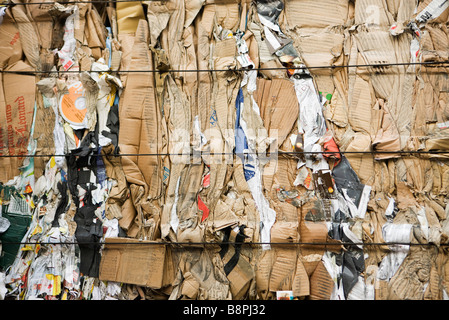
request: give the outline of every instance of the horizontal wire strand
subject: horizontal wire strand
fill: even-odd
[[[110,70],[106,71],[84,70],[52,70],[44,71],[40,70],[26,71],[22,71],[0,70],[0,73],[9,74],[31,75],[42,74],[78,74],[86,72],[91,73],[138,73],[176,73],[199,72],[228,72],[265,71],[288,70],[301,70],[324,69],[353,68],[365,68],[370,67],[377,68],[381,68],[393,66],[428,66],[437,68],[440,67],[449,67],[449,60],[447,61],[437,61],[415,62],[394,63],[374,64],[362,64],[319,66],[303,66],[259,68],[213,69],[165,69],[158,69],[150,70],[146,69],[138,70],[120,70],[114,71]],[[379,74],[386,73],[384,72],[376,72]]]
[[[233,152],[216,152],[218,153],[210,152],[186,153],[144,153],[122,154],[96,154],[98,153],[84,155],[70,154],[38,154],[32,155],[28,154],[20,155],[0,155],[0,158],[29,158],[52,157],[68,157],[72,156],[79,157],[122,157],[128,157],[159,156],[175,156],[186,157],[215,156],[234,155],[238,156],[253,155],[264,156],[269,157],[273,155],[291,155],[296,156],[306,154],[320,154],[328,156],[346,154],[370,154],[374,155],[379,154],[428,154],[432,155],[445,154],[449,154],[449,150],[445,151],[419,150],[409,151],[337,151],[339,152],[331,151],[324,151],[284,152],[285,151],[274,152],[267,154],[262,154],[254,152],[241,153]]]
[[[26,241],[22,242],[4,241],[0,241],[1,244],[30,245],[103,245],[107,246],[120,245],[164,245],[168,246],[173,245],[185,245],[189,246],[191,245],[195,246],[202,245],[281,245],[313,246],[339,247],[337,246],[441,246],[449,246],[449,243],[435,244],[437,243],[419,243],[397,242],[374,243],[362,242],[283,242],[233,242],[229,241],[225,242],[160,242],[156,241],[152,242],[141,240],[142,241],[124,242],[44,242]],[[128,238],[132,240],[139,240],[134,238]]]
[[[27,5],[47,5],[56,4],[56,3],[65,5],[70,4],[87,4],[91,3],[96,4],[96,3],[103,4],[115,3],[128,2],[166,2],[169,0],[96,0],[82,1],[78,1],[74,0],[76,1],[60,1],[38,2],[33,2],[17,3],[9,1],[10,2],[0,3],[0,6],[4,6]]]

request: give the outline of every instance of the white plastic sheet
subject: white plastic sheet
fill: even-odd
[[[403,244],[394,244],[389,246],[391,251],[384,257],[381,263],[377,274],[377,278],[381,280],[390,280],[395,274],[409,252],[409,245]],[[386,242],[395,243],[410,243],[411,239],[412,224],[400,224],[386,223],[382,229],[383,237]]]

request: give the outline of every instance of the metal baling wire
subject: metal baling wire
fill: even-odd
[[[14,3],[10,1],[4,3],[0,3],[1,6],[5,6],[10,5],[8,6],[21,5],[47,5],[56,4],[56,3],[64,5],[71,4],[87,4],[91,3],[106,4],[112,3],[131,2],[165,2],[169,0],[109,0],[105,1],[99,0],[91,0],[89,1],[60,1],[38,2],[32,2],[18,3]]]
[[[419,66],[442,67],[449,67],[449,60],[443,61],[412,62],[394,63],[372,64],[335,65],[325,66],[311,66],[281,67],[259,68],[250,68],[228,69],[177,69],[179,70],[174,69],[160,70],[156,69],[152,70],[128,70],[106,71],[112,73],[164,73],[171,72],[175,73],[194,72],[223,72],[262,71],[287,70],[335,69],[342,68],[358,68],[375,67],[377,68],[393,66],[408,66],[412,65]],[[87,72],[104,72],[104,71],[70,70],[59,70],[37,71],[39,70],[31,71],[16,71],[0,70],[0,73],[8,73],[25,75],[48,74],[73,74]],[[386,71],[381,73],[387,73]]]
[[[108,243],[112,245],[173,245],[185,246],[212,245],[232,244],[247,245],[251,245],[255,246],[268,244],[273,245],[285,245],[308,246],[322,246],[327,247],[350,246],[389,246],[398,245],[421,246],[430,246],[445,247],[449,246],[449,243],[444,243],[440,244],[430,243],[392,242],[382,242],[378,243],[360,242],[355,243],[353,242],[244,242],[233,242],[229,241],[219,242],[161,242],[155,241],[151,242],[145,241],[137,241],[133,242],[118,242]],[[35,242],[31,241],[17,242],[1,242],[5,244],[41,245],[85,245],[94,244],[107,245],[107,242]],[[132,240],[138,240],[137,238]],[[337,240],[333,239],[331,240],[335,241]]]
[[[374,151],[300,151],[283,151],[273,152],[273,154],[284,155],[314,154],[324,154],[328,155],[339,154],[403,154],[407,155],[418,154],[449,154],[449,151],[423,150],[413,150],[405,151],[407,150],[391,151],[377,151],[373,150]],[[108,157],[119,157],[148,156],[196,156],[205,155],[210,156],[233,155],[238,155],[241,153],[231,152],[220,152],[208,153],[210,152],[198,153],[137,153],[115,154],[99,154],[95,153],[87,155],[93,157],[99,156]],[[7,158],[28,158],[51,157],[59,157],[72,156],[72,154],[42,154],[34,155],[23,154],[19,155],[0,155],[0,158],[4,157]],[[255,152],[247,152],[244,154],[258,154]]]

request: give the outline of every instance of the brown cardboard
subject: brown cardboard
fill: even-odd
[[[319,212],[319,201],[315,200],[316,201],[310,201],[304,205],[301,209],[300,231],[301,243],[303,243],[300,247],[300,251],[302,255],[305,269],[310,278],[311,276],[321,258],[326,246],[328,230],[325,222],[323,213]]]
[[[284,243],[289,242],[294,243],[299,241],[298,225],[298,221],[289,222],[285,221],[276,221],[273,226],[271,230],[271,241],[274,243]]]
[[[215,8],[209,5],[210,6],[204,6],[202,12],[196,20],[196,24],[195,25],[198,51],[197,53],[198,69],[204,70],[209,68],[209,59],[211,47],[210,44],[212,33],[212,28],[214,20]],[[205,72],[200,72],[198,75],[198,80],[197,101],[198,105],[208,106],[211,105],[211,90],[212,74]],[[198,108],[198,114],[202,132],[209,127],[210,119],[210,108]]]
[[[86,15],[85,38],[87,42],[88,47],[92,49],[92,55],[97,61],[102,55],[101,50],[105,49],[106,45],[106,38],[107,32],[102,20],[95,6],[90,5]]]
[[[119,145],[122,153],[129,154],[137,154],[148,148],[151,142],[148,130],[156,130],[157,126],[153,127],[141,124],[143,119],[150,119],[151,112],[151,108],[154,108],[155,100],[153,88],[153,79],[151,73],[141,72],[128,74],[126,85],[126,89],[121,97],[119,110],[120,124]],[[148,49],[148,28],[142,19],[141,21],[139,32],[134,41],[132,60],[129,66],[131,70],[141,68],[139,65],[144,66],[150,71],[152,67],[151,53]],[[145,168],[138,166],[138,162],[154,161],[154,158],[130,156],[130,159],[134,162],[145,177],[145,183],[149,182],[152,175],[152,166],[146,166]],[[157,144],[151,147],[157,151]],[[125,171],[129,170],[127,166],[123,166]],[[123,104],[127,106],[122,108]]]
[[[357,132],[359,133],[354,134],[353,139],[346,149],[346,151],[351,152],[346,155],[349,162],[351,166],[357,174],[360,180],[364,184],[370,185],[373,183],[374,175],[374,162],[372,154],[370,154],[372,141],[369,135],[361,132]]]
[[[343,60],[341,59],[343,51],[344,35],[339,32],[332,32],[321,29],[312,28],[314,29],[306,29],[294,37],[295,44],[300,50],[301,57],[306,65],[312,67],[319,66],[317,67],[339,65],[343,64]],[[315,70],[312,69],[321,92],[326,92],[333,91],[334,86],[330,77],[335,71],[331,68],[319,68]]]
[[[241,256],[235,268],[227,275],[227,279],[229,280],[230,284],[230,290],[232,294],[232,300],[240,300],[248,295],[248,291],[250,287],[255,276],[255,274],[249,262],[245,258]]]
[[[1,167],[0,180],[5,182],[19,174],[18,170],[22,163],[24,158],[17,156],[26,155],[34,111],[35,99],[35,77],[31,75],[23,75],[11,73],[2,73],[0,97],[0,128],[1,130],[0,145],[1,154],[16,156],[10,158],[6,157],[0,158]],[[23,61],[19,61],[5,69],[8,71],[32,71],[31,67]]]
[[[141,2],[121,2],[117,4],[117,20],[118,30],[119,34],[128,34],[126,33],[132,34],[136,32],[138,25],[140,19],[144,19],[144,13],[143,8]]]
[[[182,285],[181,294],[191,299],[195,299],[197,297],[200,286],[200,284],[193,275],[189,272],[184,275],[184,279],[182,283]]]
[[[107,176],[115,180],[116,184],[110,190],[105,209],[108,219],[115,217],[119,219],[119,224],[123,229],[128,230],[130,227],[136,215],[136,211],[132,203],[132,201],[127,184],[126,177],[121,164],[121,158],[113,154],[114,148],[112,144],[111,144],[102,148],[103,162],[105,165]]]
[[[368,23],[374,25],[390,26],[392,23],[392,17],[386,9],[381,1],[373,0],[365,0],[363,1],[359,1],[355,6],[355,23],[358,24]]]
[[[149,72],[133,72],[128,75],[126,81],[126,88],[120,100],[119,111],[120,122],[119,143],[120,152],[129,155],[122,157],[122,166],[129,183],[137,184],[144,189],[142,193],[138,192],[133,200],[138,213],[138,224],[143,224],[145,219],[149,227],[147,231],[151,233],[151,237],[155,237],[157,233],[160,210],[156,202],[148,201],[147,196],[151,199],[157,199],[161,193],[162,171],[161,158],[154,156],[135,156],[139,154],[157,154],[161,148],[161,130],[159,130],[161,117],[160,111],[157,106],[153,74]],[[152,70],[153,64],[151,52],[148,47],[149,35],[148,25],[144,20],[140,20],[130,55],[129,70],[142,70],[143,66],[148,71]]]
[[[408,299],[415,300],[423,300],[425,292],[424,283],[429,284],[432,265],[432,260],[436,258],[437,252],[422,248],[411,248],[409,255],[404,260],[391,280],[389,281],[390,295],[389,299],[408,300]]]
[[[313,28],[325,28],[329,26],[344,25],[348,15],[348,2],[341,0],[336,1],[328,0],[317,2],[312,0],[302,1],[296,1],[290,0],[285,2],[285,7],[284,11],[286,19],[286,23],[291,27],[296,26],[300,28],[312,27]]]
[[[162,282],[162,287],[168,289],[166,290],[170,290],[174,284],[175,283],[176,275],[178,269],[178,265],[179,257],[177,256],[172,248],[166,248],[165,254],[164,269],[163,277]]]
[[[271,271],[274,260],[274,250],[264,250],[258,258],[258,262],[255,269],[256,278],[256,287],[258,295],[263,299],[265,299],[269,296],[270,290],[269,286],[270,276]]]
[[[276,291],[291,290],[297,262],[296,253],[296,249],[292,246],[290,247],[286,245],[282,246],[281,245],[277,246],[273,245],[273,249],[275,253],[275,259],[272,268],[270,276],[270,280],[269,285],[270,291]]]
[[[389,293],[388,282],[384,280],[378,280],[376,281],[375,294],[375,300],[388,300]]]
[[[55,124],[55,114],[53,108],[44,105],[42,94],[38,90],[36,93],[36,112],[34,126],[33,138],[36,142],[36,155],[50,155],[55,154],[55,145],[53,137],[53,132]],[[46,164],[51,157],[38,157],[34,159],[34,174],[36,180],[44,173]]]
[[[372,92],[370,88],[369,83],[360,77],[356,77],[356,80],[352,89],[352,95],[350,96],[348,118],[349,123],[354,131],[359,131],[366,133],[372,133],[371,126],[371,112],[373,103],[372,96]]]
[[[147,7],[147,18],[150,28],[151,35],[150,38],[151,39],[150,44],[155,45],[159,36],[160,36],[163,30],[167,27],[170,17],[175,5],[176,4],[168,2],[164,3],[154,2],[146,3]],[[140,7],[138,7],[138,11],[140,11]]]
[[[330,276],[323,263],[320,261],[317,266],[315,270],[310,278],[310,300],[329,300],[331,296],[334,286],[334,282]]]
[[[379,101],[381,112],[380,119],[376,135],[373,140],[373,148],[375,151],[388,152],[392,152],[401,150],[400,134],[397,127],[395,122],[389,110],[388,106],[385,105],[382,100]],[[399,154],[389,153],[385,153],[383,154],[376,154],[375,157],[376,160],[381,159],[388,159],[393,157],[395,158],[399,157]]]
[[[309,296],[310,294],[310,284],[309,277],[302,261],[301,255],[300,257],[298,254],[295,274],[293,278],[292,288],[293,294],[296,297],[300,297]]]
[[[218,200],[214,208],[213,219],[213,225],[215,230],[220,230],[227,227],[234,226],[238,223],[238,219],[234,212],[231,209],[226,203],[221,200]]]
[[[309,253],[313,253],[323,251],[324,249],[327,237],[327,228],[325,222],[313,222],[303,221],[300,225],[301,242],[306,244],[301,246],[305,256],[305,252]],[[320,243],[324,245],[309,245],[309,243]]]
[[[25,6],[13,6],[12,11],[13,17],[17,24],[17,28],[19,29],[23,51],[27,60],[27,63],[35,69],[40,70],[41,66],[40,62],[40,58],[39,41],[37,32],[34,26],[27,15]]]
[[[148,241],[126,238],[106,238],[102,254],[99,279],[105,281],[113,281],[138,285],[158,289],[162,287],[163,283],[166,249],[165,245],[154,241]]]
[[[11,16],[11,11],[7,9],[2,22],[0,30],[0,68],[5,68],[13,65],[22,58],[23,52],[22,46],[20,38],[20,32],[17,26]]]
[[[52,43],[53,23],[50,12],[53,6],[53,3],[49,2],[47,4],[40,1],[33,0],[29,2],[32,3],[37,2],[38,4],[23,6],[26,8],[28,16],[30,17],[33,24],[36,29],[38,36],[39,43],[43,48],[48,50],[52,49]]]
[[[254,97],[260,109],[260,113],[265,127],[268,131],[268,136],[275,138],[277,134],[279,148],[283,144],[289,133],[296,124],[296,120],[299,113],[299,106],[293,84],[290,80],[284,79],[278,79],[266,80],[262,78],[258,78],[257,83],[257,89],[254,93]]]

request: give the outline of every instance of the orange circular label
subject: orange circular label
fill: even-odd
[[[86,117],[87,109],[86,102],[85,98],[83,94],[83,88],[82,83],[79,81],[68,86],[68,94],[63,95],[60,102],[60,111],[63,118],[68,122],[73,125],[82,127],[86,127]]]

